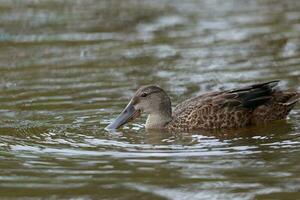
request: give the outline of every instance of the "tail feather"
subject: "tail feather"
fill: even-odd
[[[279,120],[285,119],[291,110],[296,104],[296,103],[300,101],[300,93],[294,92],[279,91],[274,93],[271,100],[267,103],[257,107],[252,114],[251,123],[256,124],[266,123],[270,121]]]
[[[295,98],[290,99],[288,102],[287,102],[283,104],[289,107],[291,107],[296,106],[294,105],[300,101],[300,93],[297,93],[295,97]]]

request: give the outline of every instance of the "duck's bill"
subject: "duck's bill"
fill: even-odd
[[[136,110],[133,105],[132,102],[129,102],[129,103],[126,107],[116,119],[105,128],[106,130],[110,130],[117,129],[123,125],[136,118],[140,116],[140,110]]]

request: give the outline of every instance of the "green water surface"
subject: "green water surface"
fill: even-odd
[[[181,133],[147,132],[144,128],[145,116],[114,133],[109,133],[103,129],[122,109],[139,86],[147,84],[158,84],[168,92],[174,105],[183,100],[206,92],[233,88],[257,82],[281,79],[281,88],[300,89],[300,0],[189,0],[185,1],[177,0],[100,0],[0,0],[0,199],[148,199],[170,199],[174,200],[213,199],[300,199],[300,104],[296,106],[286,121],[274,122],[267,126],[220,132],[201,132]]]

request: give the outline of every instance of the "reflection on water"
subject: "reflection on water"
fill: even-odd
[[[174,105],[185,99],[208,91],[232,88],[255,82],[282,79],[281,87],[299,89],[300,75],[300,5],[297,0],[225,1],[218,0],[206,1],[137,1],[133,0],[119,1],[70,0],[66,1],[16,1],[2,0],[0,4],[0,81],[0,197],[13,199],[24,198],[38,199],[42,198],[117,199],[295,199],[299,196],[300,182],[299,158],[300,154],[300,108],[298,104],[286,121],[273,123],[267,126],[217,132],[169,133],[145,131],[143,127],[144,117],[116,132],[110,133],[102,129],[119,113],[138,86],[151,83],[158,84],[170,94]]]

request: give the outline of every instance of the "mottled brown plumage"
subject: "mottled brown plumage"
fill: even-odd
[[[288,114],[300,97],[299,93],[295,92],[284,92],[279,90],[275,90],[273,87],[277,85],[278,81],[274,81],[265,83],[252,85],[248,87],[232,90],[209,93],[186,101],[175,107],[173,114],[173,120],[165,126],[169,129],[212,129],[233,128],[244,127],[248,125],[255,125],[281,119],[285,119]]]
[[[272,121],[277,120],[285,119],[288,114],[293,107],[300,99],[300,95],[298,92],[275,90],[278,81],[273,81],[269,82],[257,84],[242,88],[217,92],[208,93],[185,101],[176,106],[172,113],[171,104],[169,97],[160,87],[151,85],[142,87],[138,90],[126,108],[116,120],[107,127],[108,129],[117,128],[128,121],[126,119],[120,122],[120,118],[125,115],[130,115],[129,119],[131,119],[139,113],[144,112],[148,114],[148,118],[146,124],[146,128],[153,129],[185,130],[204,129],[223,129],[244,127],[250,125],[255,125]],[[129,114],[132,112],[126,112],[126,109],[132,111],[134,115]]]

